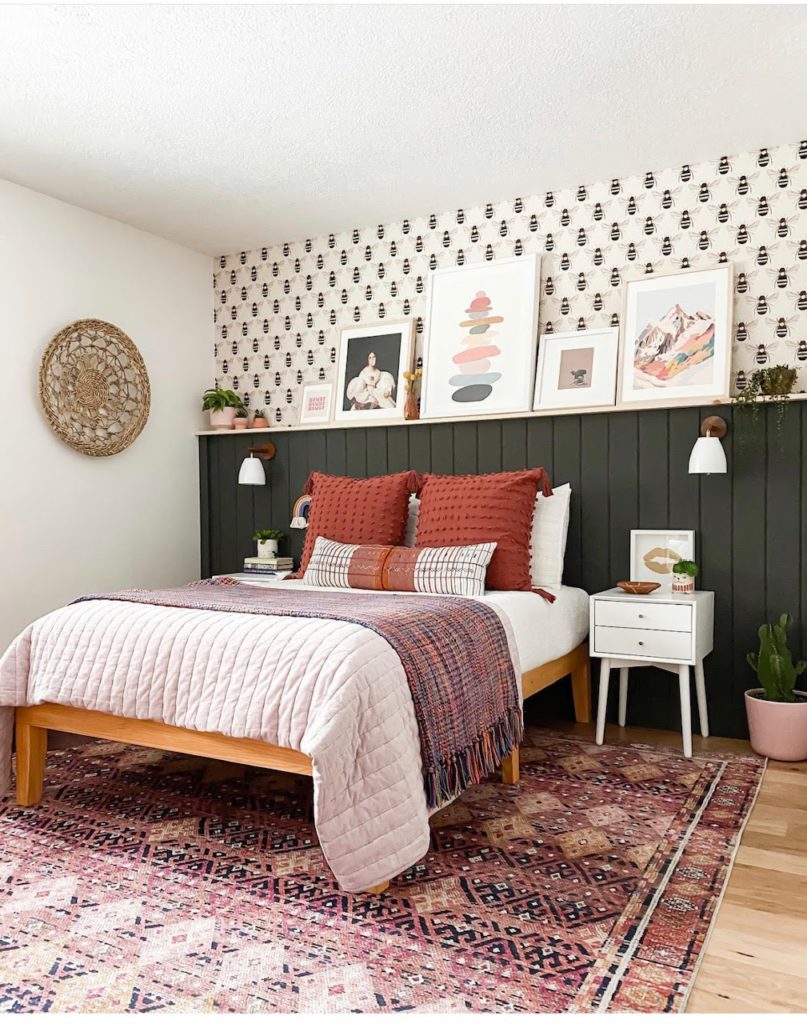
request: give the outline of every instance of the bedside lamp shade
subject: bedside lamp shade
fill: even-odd
[[[266,481],[265,469],[261,460],[252,454],[244,459],[239,470],[238,483],[242,485],[265,485]]]
[[[689,461],[689,474],[725,474],[727,470],[727,459],[720,438],[726,435],[727,429],[725,421],[719,417],[709,417],[702,422],[701,429],[702,436],[697,439],[693,447]]]

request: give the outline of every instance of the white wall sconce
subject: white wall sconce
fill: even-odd
[[[249,454],[242,462],[237,480],[240,485],[247,485],[260,486],[266,484],[266,476],[264,462],[274,459],[276,452],[276,446],[269,441],[264,446],[249,449]]]
[[[700,431],[702,436],[697,439],[693,447],[689,461],[689,474],[725,474],[727,470],[727,462],[725,452],[720,440],[726,435],[728,428],[725,420],[718,416],[710,416],[703,420]]]

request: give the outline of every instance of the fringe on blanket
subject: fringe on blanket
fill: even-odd
[[[456,797],[470,785],[478,783],[498,769],[503,760],[523,739],[523,716],[520,708],[507,708],[504,718],[495,723],[489,730],[479,736],[463,750],[452,754],[450,758],[430,769],[424,769],[424,778],[428,806],[432,811]]]

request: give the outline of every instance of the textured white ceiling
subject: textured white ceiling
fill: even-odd
[[[807,128],[807,92],[804,88],[807,7],[795,6],[460,5],[0,6],[0,176],[208,252],[221,253],[576,184],[801,139]]]

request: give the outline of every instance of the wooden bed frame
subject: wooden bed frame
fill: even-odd
[[[39,803],[43,793],[48,729],[53,730],[277,770],[308,776],[312,775],[312,760],[302,752],[252,739],[231,738],[222,734],[198,731],[148,720],[133,719],[51,703],[16,708],[16,787],[18,805],[29,806]],[[588,645],[586,641],[566,655],[523,674],[521,680],[523,699],[527,698],[571,674],[576,721],[585,723],[591,721],[591,693]],[[502,777],[505,784],[519,783],[519,752],[517,748],[502,763]],[[389,885],[388,881],[366,891],[382,893]]]

